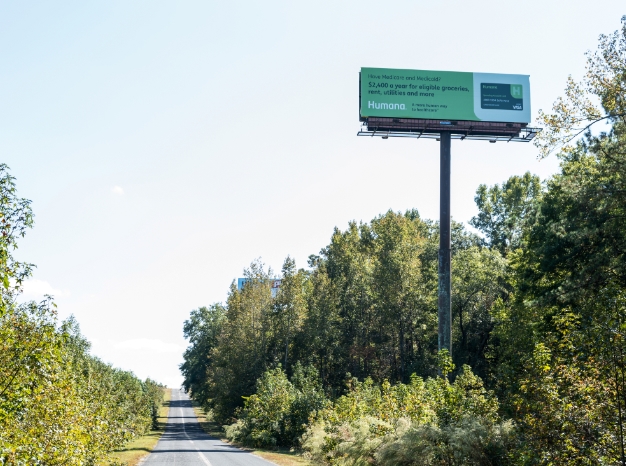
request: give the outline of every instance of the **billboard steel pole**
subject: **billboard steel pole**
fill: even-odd
[[[451,303],[451,214],[450,205],[451,177],[451,133],[443,130],[440,134],[440,245],[438,257],[438,346],[439,350],[446,349],[452,354],[452,326]]]

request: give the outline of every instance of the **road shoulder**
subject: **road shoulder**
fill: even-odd
[[[152,430],[146,434],[131,441],[122,449],[111,452],[103,462],[99,463],[99,466],[114,466],[118,465],[131,466],[137,466],[150,454],[163,434],[168,420],[171,397],[171,389],[165,389],[163,403],[159,410],[158,424],[158,428]]]
[[[213,437],[220,439],[222,442],[227,443],[273,463],[279,466],[314,466],[312,463],[296,453],[287,449],[270,450],[256,449],[251,449],[231,441],[225,437],[223,429],[216,423],[208,420],[206,415],[201,407],[197,403],[192,400],[193,409],[200,425],[204,432]]]

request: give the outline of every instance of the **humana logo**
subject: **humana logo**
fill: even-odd
[[[368,108],[381,109],[393,109],[404,110],[406,109],[405,104],[391,103],[377,103],[374,101],[368,101]]]

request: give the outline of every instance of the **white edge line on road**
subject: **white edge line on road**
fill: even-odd
[[[187,437],[191,444],[194,444],[194,448],[195,448],[200,458],[207,466],[211,466],[210,462],[205,456],[198,448],[194,443],[189,436],[186,431],[185,423],[185,419],[182,406],[180,408],[181,416],[183,427],[184,435]]]

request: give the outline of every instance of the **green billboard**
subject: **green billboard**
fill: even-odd
[[[530,88],[528,75],[394,69],[380,68],[362,68],[360,78],[360,118],[378,117],[497,122],[530,123]]]

